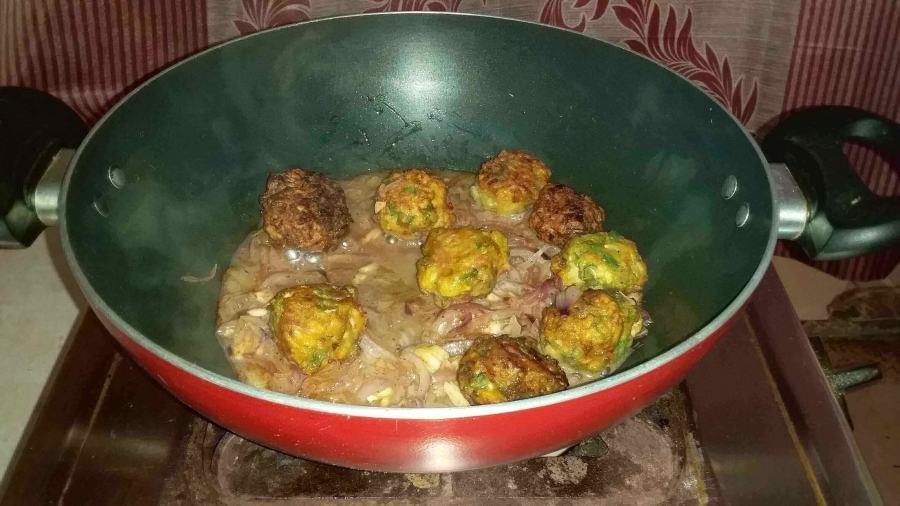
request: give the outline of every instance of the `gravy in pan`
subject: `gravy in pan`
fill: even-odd
[[[416,278],[416,262],[422,255],[420,242],[399,240],[382,232],[372,213],[377,189],[389,172],[372,172],[339,182],[346,195],[346,201],[353,220],[347,235],[336,249],[322,254],[273,247],[263,229],[250,234],[240,247],[224,276],[218,308],[218,337],[238,378],[251,385],[292,395],[349,404],[409,407],[431,407],[468,405],[457,384],[457,367],[472,335],[485,334],[538,338],[542,310],[553,302],[555,297],[565,297],[551,280],[550,258],[560,250],[541,241],[529,225],[527,212],[505,217],[486,210],[477,204],[470,193],[476,174],[441,171],[428,171],[446,182],[456,217],[456,226],[470,225],[502,231],[509,243],[510,269],[499,276],[492,292],[486,296],[440,309],[430,296],[420,292]],[[269,302],[279,291],[298,285],[317,283],[356,286],[359,304],[366,314],[367,324],[359,340],[359,354],[347,360],[329,363],[308,377],[282,353],[273,339],[269,323]],[[580,384],[600,376],[565,369],[570,385]]]

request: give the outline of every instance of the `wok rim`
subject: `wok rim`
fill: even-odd
[[[565,29],[532,21],[469,13],[413,12],[364,13],[322,18],[281,26],[238,37],[209,47],[170,66],[145,81],[123,97],[93,126],[72,157],[61,188],[60,213],[60,232],[64,254],[77,283],[93,310],[137,344],[173,366],[193,376],[234,393],[293,408],[329,414],[366,418],[434,421],[505,414],[559,404],[595,394],[628,383],[668,364],[709,338],[738,312],[756,289],[769,267],[777,239],[777,207],[767,160],[755,140],[733,114],[698,85],[654,60],[614,44]],[[93,288],[78,263],[70,240],[66,206],[69,186],[83,150],[106,121],[134,95],[150,84],[174,69],[188,64],[194,59],[225,46],[274,31],[290,29],[303,25],[370,16],[450,16],[484,18],[502,22],[532,25],[548,30],[558,30],[573,36],[583,37],[642,59],[663,69],[697,89],[735,122],[759,157],[761,169],[765,174],[772,203],[772,223],[766,246],[759,264],[736,297],[709,322],[678,344],[631,368],[604,378],[556,393],[510,402],[478,406],[415,408],[366,406],[334,403],[285,394],[258,388],[208,370],[162,347],[131,326],[106,304]]]

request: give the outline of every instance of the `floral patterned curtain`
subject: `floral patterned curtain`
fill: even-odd
[[[854,105],[900,121],[900,2],[893,0],[720,0],[712,3],[695,0],[140,0],[0,0],[0,85],[22,85],[46,90],[62,98],[92,124],[133,86],[173,62],[223,40],[284,24],[350,13],[413,10],[471,12],[529,20],[579,32],[623,46],[658,61],[701,86],[756,134],[763,133],[787,111],[816,104]],[[886,160],[858,145],[845,148],[860,175],[877,195],[900,195],[900,178]],[[883,278],[900,260],[900,251],[895,250],[841,262],[812,262],[816,267],[842,278],[862,281]],[[780,244],[775,253],[804,259],[803,254],[788,244]]]

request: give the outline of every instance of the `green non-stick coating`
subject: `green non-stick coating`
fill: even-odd
[[[554,179],[591,195],[607,210],[607,226],[636,241],[651,270],[644,301],[655,322],[626,367],[650,358],[702,328],[737,295],[763,258],[771,225],[771,199],[763,164],[743,129],[708,96],[670,71],[625,50],[577,34],[528,23],[473,16],[407,14],[339,18],[283,28],[222,45],[164,73],[119,106],[86,143],[72,175],[64,211],[74,256],[92,287],[119,316],[154,342],[214,372],[232,375],[213,332],[221,276],[238,244],[260,221],[259,197],[269,172],[304,166],[338,178],[386,167],[423,167],[472,171],[501,149],[525,149],[547,162]],[[738,178],[738,193],[728,201],[720,196],[723,183],[730,174]],[[737,229],[734,216],[742,203],[750,204],[751,220]],[[205,276],[217,264],[217,276],[207,283],[186,283],[182,275]],[[113,165],[125,174],[125,186],[112,186],[107,172]]]

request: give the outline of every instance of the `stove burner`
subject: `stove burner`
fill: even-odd
[[[195,504],[256,505],[312,504],[336,501],[347,504],[442,504],[472,500],[486,504],[501,500],[515,504],[702,504],[706,502],[703,457],[696,445],[686,413],[684,396],[677,388],[629,420],[554,457],[544,457],[504,466],[456,473],[434,474],[394,474],[346,469],[296,458],[260,446],[199,419],[194,424],[183,471],[167,482],[161,504],[191,505]]]

